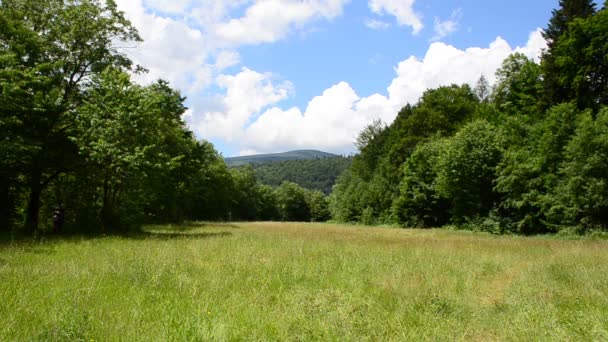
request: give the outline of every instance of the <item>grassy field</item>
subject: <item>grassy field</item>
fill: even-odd
[[[315,224],[237,223],[224,225],[192,224],[185,227],[147,227],[148,233],[130,237],[72,238],[36,243],[0,244],[0,340],[96,340],[358,340],[403,340],[407,339],[464,340],[608,340],[608,241],[566,240],[547,238],[501,237],[482,234],[433,230],[402,230]]]

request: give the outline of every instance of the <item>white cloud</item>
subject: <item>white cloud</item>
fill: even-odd
[[[362,97],[346,82],[339,82],[311,100],[305,110],[296,107],[281,109],[277,104],[288,96],[291,90],[291,84],[273,84],[269,76],[245,68],[237,76],[225,76],[222,82],[228,90],[225,98],[226,110],[206,113],[199,127],[204,136],[213,136],[237,143],[242,151],[270,152],[300,148],[314,148],[341,153],[354,152],[353,140],[363,128],[377,118],[389,123],[393,121],[399,109],[407,103],[416,103],[425,90],[443,85],[467,83],[473,85],[483,73],[491,83],[495,82],[494,73],[508,55],[515,52],[521,52],[536,59],[545,45],[540,29],[530,34],[527,45],[513,49],[504,39],[499,37],[486,48],[475,47],[461,50],[441,42],[432,43],[422,59],[412,56],[399,63],[395,69],[396,75],[388,87],[386,95],[378,94]]]
[[[546,45],[539,29],[530,34],[526,46],[513,49],[503,38],[499,37],[486,48],[475,47],[461,50],[441,42],[432,43],[423,59],[419,59],[413,56],[399,63],[396,69],[397,75],[388,88],[389,97],[394,101],[403,104],[407,102],[415,103],[426,89],[454,83],[459,84],[465,83],[473,85],[483,73],[492,85],[495,81],[495,72],[501,65],[504,59],[514,52],[520,52],[530,57],[538,60],[541,51]]]
[[[153,10],[165,13],[174,14],[183,14],[190,6],[192,2],[191,0],[145,0],[145,5]]]
[[[243,67],[237,75],[219,75],[216,81],[220,87],[226,89],[226,94],[221,102],[221,108],[215,111],[205,113],[201,120],[195,117],[189,120],[196,130],[206,138],[220,137],[228,141],[232,141],[242,138],[244,128],[250,120],[263,109],[287,98],[294,88],[290,82],[273,83],[273,75],[260,73]],[[196,111],[198,107],[192,108]]]
[[[135,48],[126,51],[134,61],[148,69],[149,73],[137,77],[141,82],[148,83],[160,78],[170,81],[172,85],[187,93],[191,93],[207,87],[211,83],[213,76],[213,69],[209,60],[212,58],[210,44],[201,30],[192,27],[185,22],[151,13],[147,9],[142,0],[118,0],[117,3],[120,9],[124,11],[133,24],[139,31],[144,41]],[[181,1],[179,5],[172,5],[163,9],[163,11],[169,12],[182,10],[188,1]],[[156,1],[156,6],[172,3]]]
[[[378,15],[382,15],[386,14],[394,16],[400,26],[409,26],[413,29],[413,34],[417,34],[422,30],[423,26],[420,14],[416,13],[413,8],[415,0],[369,0],[368,4],[371,10]]]
[[[136,47],[125,50],[134,61],[148,69],[149,73],[137,77],[140,82],[147,83],[163,78],[190,97],[211,85],[215,76],[227,68],[240,64],[240,57],[236,49],[243,44],[275,42],[285,37],[296,28],[303,28],[308,23],[317,19],[331,19],[341,14],[343,6],[350,0],[201,0],[117,0],[118,8],[125,12],[127,17],[139,31],[144,41]],[[229,19],[232,11],[240,8],[246,9],[243,18]]]
[[[285,0],[260,0],[247,9],[243,17],[219,24],[215,30],[215,34],[223,41],[234,45],[268,43],[275,42],[287,36],[294,27],[299,27],[313,20],[320,18],[331,19],[341,14],[344,4],[350,0],[315,0],[307,1]]]
[[[390,124],[401,106],[408,102],[415,103],[425,89],[453,83],[474,83],[482,73],[493,83],[495,71],[510,53],[519,52],[538,59],[540,49],[546,46],[539,29],[532,33],[526,46],[514,49],[500,36],[486,48],[471,48],[464,50],[439,42],[432,43],[423,58],[409,57],[396,66],[395,75],[385,93],[360,96],[347,82],[338,82],[310,101],[305,109],[295,107],[284,109],[279,105],[293,93],[293,86],[290,82],[280,81],[274,75],[243,68],[234,75],[224,75],[226,69],[240,64],[240,57],[237,51],[238,45],[278,41],[296,30],[306,31],[308,23],[320,19],[329,20],[341,14],[344,5],[349,0],[181,0],[117,0],[119,7],[139,30],[145,41],[136,49],[127,50],[134,61],[150,69],[150,73],[141,79],[146,82],[161,78],[167,79],[190,98],[190,109],[184,116],[198,136],[205,138],[218,138],[231,143],[241,151],[269,152],[294,148],[314,148],[346,153],[354,150],[353,141],[363,127],[377,117]],[[416,34],[423,28],[420,18],[412,9],[415,0],[369,0],[370,9],[380,15],[387,14],[395,16],[399,24],[410,26]],[[211,84],[218,86],[223,92],[215,95],[198,96]],[[245,8],[242,18],[230,19],[229,15],[234,8]],[[228,45],[221,37],[228,39]]]
[[[462,9],[458,9],[453,11],[449,19],[443,21],[436,17],[435,16],[434,22],[434,26],[435,36],[431,38],[431,41],[438,41],[455,32],[459,29],[459,21],[462,17]]]
[[[221,71],[232,66],[240,64],[240,56],[237,52],[233,51],[222,51],[216,56],[215,67],[218,71]]]
[[[371,29],[376,30],[382,30],[386,29],[390,27],[390,23],[374,19],[369,19],[365,21],[365,26]]]

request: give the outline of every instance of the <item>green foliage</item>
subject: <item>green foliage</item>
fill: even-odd
[[[404,106],[389,126],[377,120],[363,130],[354,143],[360,152],[350,159],[313,150],[231,159],[236,162],[303,159],[230,169],[211,143],[196,140],[183,121],[184,97],[162,80],[146,87],[133,83],[130,74],[140,72],[117,46],[141,41],[137,32],[112,0],[4,0],[0,2],[0,218],[0,229],[33,233],[37,229],[50,229],[56,205],[66,210],[66,230],[123,229],[147,222],[180,222],[186,220],[272,220],[325,221],[331,217],[338,221],[371,224],[397,223],[404,226],[429,227],[452,223],[465,228],[496,233],[512,232],[530,234],[569,230],[587,231],[608,226],[607,174],[608,126],[608,15],[605,6],[598,12],[590,0],[561,0],[544,34],[549,44],[540,66],[522,54],[510,55],[496,73],[497,81],[491,93],[488,81],[482,75],[476,86],[452,85],[426,90],[417,104]],[[430,304],[439,311],[451,313],[452,305],[441,299]],[[50,337],[73,326],[59,324]],[[167,326],[178,327],[181,322],[170,322]]]
[[[288,181],[293,182],[309,190],[318,190],[326,194],[330,193],[339,175],[343,173],[346,168],[350,166],[353,158],[347,157],[335,157],[306,160],[300,160],[286,161],[258,164],[251,164],[257,178],[260,183],[276,187],[280,185],[283,181]]]
[[[327,197],[321,192],[317,190],[307,192],[306,201],[310,211],[311,222],[324,222],[330,219],[329,205]]]
[[[307,200],[307,194],[306,190],[294,183],[290,182],[283,182],[276,190],[276,194],[278,209],[280,217],[284,221],[293,221],[306,222],[311,220],[311,209]],[[314,209],[319,210],[319,207]]]
[[[555,75],[557,86],[568,92],[562,100],[575,99],[579,109],[591,109],[597,112],[601,106],[608,105],[608,10],[604,9],[585,19],[579,18],[571,22],[567,31],[563,34],[555,45],[552,51],[555,60],[553,65],[560,73]]]
[[[497,82],[492,94],[492,99],[494,104],[501,112],[513,115],[529,115],[533,116],[541,110],[542,89],[541,74],[541,70],[538,64],[521,53],[515,53],[507,58],[496,72]]]
[[[257,181],[254,171],[250,166],[245,166],[247,167],[230,169],[231,174],[234,186],[231,197],[233,201],[231,215],[230,219],[249,220],[256,220],[258,211],[257,204],[258,200]]]
[[[264,154],[260,154],[248,156],[229,157],[225,159],[228,166],[242,166],[250,164],[253,165],[280,162],[302,160],[313,160],[338,157],[337,155],[325,152],[314,150],[296,150],[282,153]]]
[[[552,205],[554,198],[548,194],[557,184],[559,167],[564,159],[564,148],[568,143],[575,131],[580,114],[573,104],[563,104],[551,109],[543,120],[534,125],[530,130],[527,138],[522,145],[513,146],[507,151],[504,159],[498,167],[498,176],[495,189],[503,195],[500,206],[504,216],[508,218],[510,230],[526,234],[546,232],[552,229],[548,222],[544,208]]]
[[[499,130],[485,121],[475,121],[462,128],[454,137],[449,140],[436,161],[437,175],[435,187],[438,195],[451,201],[452,220],[456,222],[462,222],[477,216],[486,216],[493,207],[498,198],[493,189],[494,182],[496,178],[496,167],[501,160],[504,149],[504,141]]]
[[[344,222],[389,223],[396,221],[403,223],[408,222],[402,212],[404,202],[393,203],[401,198],[399,191],[403,176],[403,166],[418,145],[437,138],[452,135],[467,121],[475,115],[479,100],[468,85],[459,86],[453,85],[426,91],[416,106],[407,105],[400,111],[395,120],[389,127],[383,127],[379,122],[365,129],[358,141],[365,141],[365,145],[360,143],[360,153],[354,157],[352,165],[338,180],[331,197],[331,208],[333,219]]]
[[[595,3],[591,0],[560,0],[559,4],[559,8],[554,10],[548,26],[543,35],[548,44],[548,49],[543,53],[541,66],[543,72],[545,100],[549,106],[576,99],[576,87],[571,83],[565,82],[564,76],[564,72],[571,73],[580,67],[572,64],[573,59],[585,59],[577,56],[580,55],[587,55],[591,52],[585,42],[580,42],[582,50],[577,50],[573,51],[569,49],[573,42],[570,38],[565,38],[569,33],[571,24],[578,19],[587,19],[595,14]],[[568,42],[562,45],[563,40],[571,40]],[[602,36],[602,32],[598,32],[598,37]],[[574,53],[575,55],[567,55],[567,53]],[[573,36],[580,36],[580,33]],[[595,63],[601,63],[599,60]]]
[[[448,223],[450,202],[438,193],[436,187],[438,161],[441,154],[448,145],[448,141],[444,139],[438,139],[417,146],[404,165],[403,176],[398,197],[393,204],[392,211],[396,220],[400,225],[408,227],[437,227]]]
[[[258,193],[258,210],[257,219],[265,221],[277,221],[281,219],[279,210],[278,205],[277,193],[273,187],[266,185],[260,184],[257,189]]]
[[[362,212],[365,207],[364,199],[364,195],[366,192],[366,183],[353,172],[352,168],[346,170],[338,179],[336,184],[333,189],[332,193],[329,200],[329,205],[332,218],[340,222],[347,222],[351,223],[358,222]]]
[[[113,44],[140,41],[137,32],[112,1],[16,0],[5,0],[0,3],[0,85],[0,124],[12,138],[2,149],[8,151],[8,157],[20,159],[4,161],[10,169],[8,185],[3,185],[3,191],[9,190],[9,194],[0,196],[5,200],[17,197],[12,191],[28,193],[26,203],[14,203],[10,205],[26,206],[25,228],[31,232],[39,226],[40,199],[44,191],[62,174],[79,164],[76,149],[69,138],[74,136],[71,113],[82,101],[87,81],[110,66],[117,68],[127,69],[131,67],[131,61],[115,48]]]
[[[390,126],[376,129],[372,126],[362,132],[360,154],[354,157],[353,164],[340,178],[331,196],[331,209],[334,219],[346,222],[363,222],[373,224],[389,221],[405,226],[426,227],[454,223],[464,228],[498,233],[511,232],[530,234],[553,232],[574,227],[580,231],[606,227],[605,170],[604,112],[597,114],[608,102],[608,64],[606,48],[608,44],[608,13],[605,8],[597,12],[593,3],[587,0],[562,0],[545,33],[549,45],[540,66],[523,54],[517,53],[507,58],[496,74],[497,81],[489,97],[487,81],[480,77],[474,92],[467,86],[442,87],[425,92],[417,105],[404,107]]]
[[[608,108],[604,108],[594,120],[589,113],[585,114],[579,122],[576,132],[566,148],[563,166],[560,172],[559,186],[555,187],[553,195],[557,200],[549,210],[548,216],[555,222],[559,222],[570,225],[580,224],[586,229],[608,229]]]

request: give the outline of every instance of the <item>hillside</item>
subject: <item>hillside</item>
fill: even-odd
[[[251,164],[257,178],[260,183],[278,187],[282,182],[287,181],[293,182],[307,189],[321,191],[326,194],[330,193],[337,179],[352,163],[352,157],[347,157],[336,156],[332,158],[326,158],[306,160],[291,160],[276,162],[259,164]]]
[[[228,166],[239,166],[249,164],[261,164],[273,162],[293,160],[308,160],[337,157],[337,155],[325,152],[314,150],[298,150],[281,153],[252,155],[248,156],[232,157],[224,158]]]

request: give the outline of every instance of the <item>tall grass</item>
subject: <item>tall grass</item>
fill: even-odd
[[[463,232],[366,228],[321,224],[239,223],[227,225],[156,226],[147,228],[148,233],[137,236],[57,239],[43,243],[11,243],[0,247],[0,340],[269,340],[402,340],[406,339],[465,340],[608,340],[608,241],[573,241],[544,238],[503,237]]]

